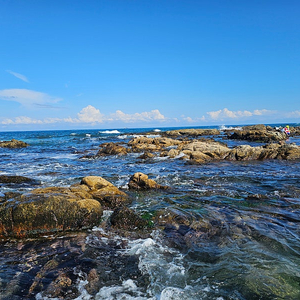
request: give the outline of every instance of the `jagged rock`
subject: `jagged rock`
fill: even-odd
[[[197,141],[184,145],[181,149],[181,151],[189,157],[189,158],[198,163],[204,163],[212,160],[219,159],[223,159],[227,156],[230,151],[230,149],[226,146],[218,142],[212,142]]]
[[[162,137],[156,138],[152,138],[141,136],[142,137],[137,137],[131,140],[128,144],[132,149],[133,152],[141,152],[145,151],[152,152],[157,152],[171,146],[176,146],[182,143],[182,142],[170,138]]]
[[[131,177],[128,185],[130,189],[134,189],[138,190],[143,189],[141,190],[154,189],[166,189],[169,187],[157,184],[154,180],[150,179],[149,179],[147,175],[140,172],[138,172],[131,176]]]
[[[164,134],[168,136],[188,136],[193,137],[202,136],[215,135],[219,135],[220,133],[220,131],[216,129],[178,129],[180,130],[176,130],[166,131]]]
[[[130,151],[131,150],[127,148],[111,142],[112,143],[105,143],[101,145],[101,148],[96,155],[97,156],[115,155],[125,155],[129,153]]]
[[[229,134],[228,138],[231,139],[246,140],[251,141],[268,142],[266,143],[277,141],[283,141],[287,139],[287,135],[283,132],[279,131],[268,131],[265,125],[257,125],[255,126],[247,126],[242,129],[244,130],[236,130],[231,134]]]
[[[11,148],[22,148],[27,147],[30,145],[22,141],[18,141],[18,140],[13,139],[10,141],[0,141],[0,147]]]
[[[132,231],[133,230],[140,230],[146,228],[148,225],[148,221],[143,219],[133,211],[133,210],[126,207],[123,207],[116,209],[111,216],[110,222],[113,227],[119,229]]]

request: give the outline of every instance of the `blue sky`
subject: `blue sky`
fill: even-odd
[[[0,130],[17,130],[144,127],[193,126],[288,122],[300,122],[300,1],[244,1],[232,0],[228,1],[154,0],[91,0],[87,1],[47,0],[0,0]]]

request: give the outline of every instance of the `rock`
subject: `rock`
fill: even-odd
[[[0,238],[11,237],[21,238],[24,237],[32,237],[38,235],[62,231],[86,229],[100,224],[102,213],[103,211],[99,202],[93,199],[81,199],[72,194],[62,193],[50,193],[46,190],[43,194],[41,190],[39,192],[26,194],[4,203],[0,204]]]
[[[137,137],[128,142],[128,144],[131,148],[133,152],[144,152],[142,151],[149,152],[158,152],[168,147],[172,146],[176,146],[182,143],[180,141],[169,138],[164,137],[152,138],[141,136],[142,137]]]
[[[83,178],[81,182],[81,186],[85,186],[89,188],[89,192],[92,198],[100,202],[104,207],[111,208],[115,208],[127,202],[128,202],[128,198],[127,194],[121,191],[111,183],[103,178],[98,176],[88,176]]]
[[[169,187],[157,184],[154,180],[150,179],[149,179],[147,175],[140,172],[138,172],[131,176],[131,177],[128,185],[130,189],[134,189],[138,190],[143,189],[141,190],[154,189],[166,189]]]
[[[219,135],[220,133],[220,131],[216,129],[178,129],[180,130],[176,130],[166,131],[164,134],[168,136],[186,136],[193,137],[202,136],[215,135]]]
[[[18,141],[18,140],[13,139],[10,141],[0,141],[0,147],[11,148],[22,148],[27,147],[30,145],[22,141]]]
[[[149,159],[155,157],[155,155],[149,152],[146,152],[137,158],[142,159]]]
[[[113,209],[122,205],[128,202],[129,200],[127,194],[119,190],[117,187],[113,186],[108,186],[91,193],[93,198],[100,202],[104,207]]]
[[[148,221],[147,221],[143,219],[133,211],[133,210],[126,207],[122,207],[117,209],[116,209],[111,216],[111,225],[115,228],[119,229],[132,231],[133,230],[140,230],[146,228],[148,225]]]
[[[212,160],[223,159],[227,156],[230,151],[230,149],[226,146],[218,142],[206,141],[197,141],[184,145],[181,149],[181,151],[185,154],[192,160],[198,163],[202,163],[207,162]]]
[[[115,155],[125,155],[129,153],[130,151],[130,149],[124,147],[119,145],[112,142],[110,143],[105,143],[100,146],[101,148],[96,155],[96,157],[98,156]]]
[[[234,130],[234,131],[231,135],[229,134],[228,138],[231,139],[246,140],[250,141],[265,142],[283,141],[287,139],[287,135],[283,132],[277,131],[267,131],[267,128],[263,125],[258,125],[254,126],[244,127],[243,130]]]
[[[14,175],[0,175],[0,183],[11,184],[25,184],[36,185],[41,183],[38,181],[27,177]]]
[[[83,184],[89,187],[90,190],[96,190],[109,186],[114,186],[113,184],[103,178],[99,176],[87,176],[82,179],[81,184]]]

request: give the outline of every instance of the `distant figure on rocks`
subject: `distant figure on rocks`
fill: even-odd
[[[286,125],[286,126],[283,131],[288,135],[290,135],[290,132],[289,125]]]

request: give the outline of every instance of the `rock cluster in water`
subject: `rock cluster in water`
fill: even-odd
[[[18,140],[13,139],[10,141],[0,141],[0,147],[9,148],[22,148],[27,147],[30,145],[22,141],[18,141]]]
[[[14,193],[7,193],[0,198],[0,238],[5,239],[11,237],[19,238],[39,236],[44,234],[69,231],[74,231],[91,228],[100,224],[102,220],[103,209],[110,209],[114,210],[111,220],[112,227],[126,229],[141,229],[147,226],[147,223],[132,210],[125,206],[130,201],[129,196],[111,183],[103,178],[98,176],[87,176],[82,179],[81,183],[68,187],[48,187],[35,189],[29,193],[24,194]],[[148,178],[148,176],[142,173],[137,173],[132,176],[131,182],[138,178],[137,182],[133,183],[129,183],[131,189],[150,189],[167,188],[157,184],[154,180]]]

